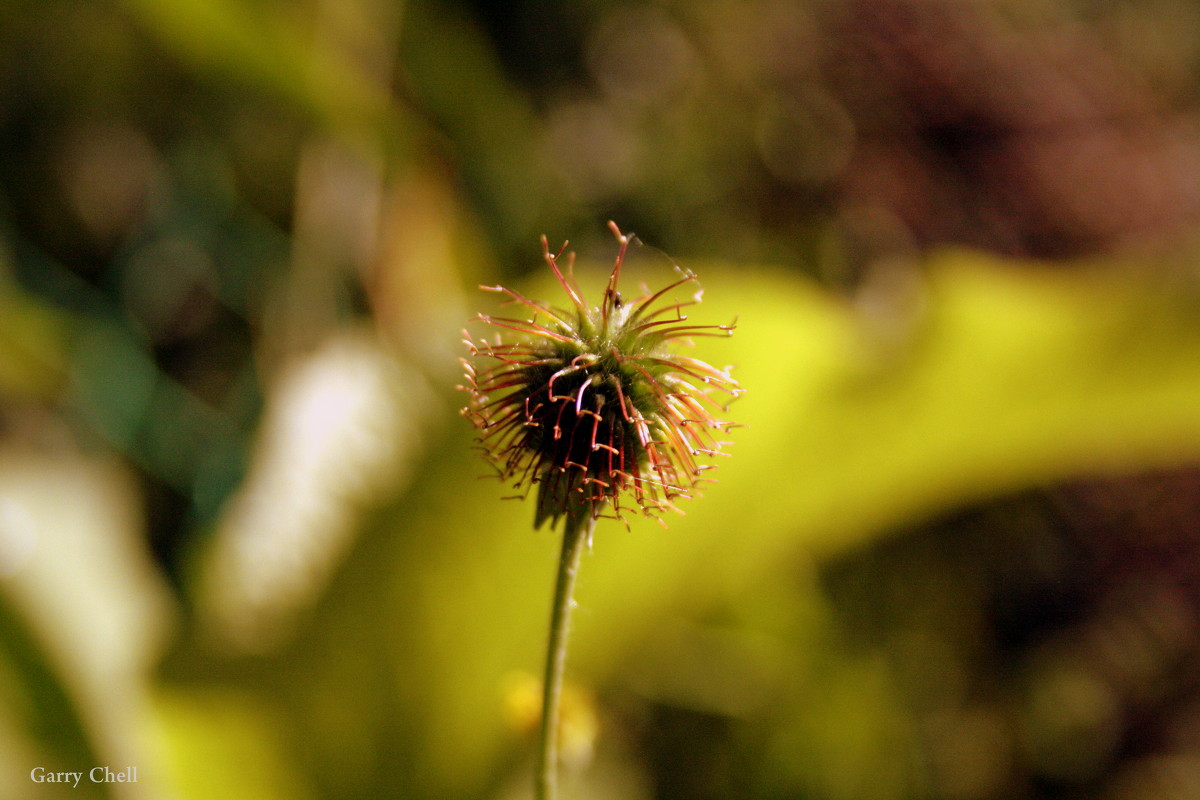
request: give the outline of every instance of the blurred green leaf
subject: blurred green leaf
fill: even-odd
[[[603,524],[582,572],[570,670],[599,683],[673,614],[688,614],[757,588],[780,560],[837,553],[901,523],[1000,492],[1088,473],[1167,466],[1200,456],[1200,320],[1195,293],[1108,271],[1026,269],[957,251],[932,261],[922,306],[885,348],[851,307],[785,274],[715,266],[699,269],[709,293],[695,317],[722,321],[741,314],[737,336],[701,348],[710,361],[733,364],[748,393],[730,413],[750,427],[736,431],[733,453],[704,499],[685,504],[686,517],[671,520],[667,532],[643,519],[628,533],[616,524]],[[333,782],[348,741],[376,741],[376,764],[388,764],[376,788],[415,797],[474,796],[525,757],[530,744],[505,726],[502,712],[504,679],[515,669],[537,672],[556,549],[553,533],[531,531],[531,505],[500,501],[504,488],[475,478],[486,470],[469,451],[469,430],[455,426],[410,492],[375,522],[305,634],[279,661],[296,715],[296,734]],[[315,710],[310,700],[334,686],[343,691],[336,716]]]
[[[707,289],[704,314],[742,316],[728,359],[748,392],[730,413],[749,427],[736,432],[732,458],[716,472],[720,482],[664,535],[600,535],[596,554],[584,575],[580,603],[613,628],[593,633],[581,622],[575,650],[580,658],[612,652],[613,630],[633,637],[648,609],[721,591],[742,591],[775,559],[803,551],[829,556],[890,528],[972,501],[1076,476],[1171,466],[1200,456],[1200,297],[1151,278],[1103,270],[1051,272],[1048,268],[1030,269],[968,252],[949,252],[931,261],[923,311],[912,318],[901,349],[883,348],[852,309],[793,280],[701,268]]]
[[[229,797],[241,800],[301,800],[315,796],[305,785],[302,775],[280,750],[277,728],[273,717],[254,695],[225,688],[173,687],[159,691],[154,701],[163,764],[179,800],[204,800],[215,797]]]

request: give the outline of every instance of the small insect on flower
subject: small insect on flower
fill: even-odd
[[[599,306],[588,307],[573,276],[574,253],[551,253],[546,236],[542,237],[543,256],[571,303],[565,309],[527,298],[502,286],[480,288],[507,296],[507,304],[523,307],[529,318],[480,315],[473,320],[500,329],[491,341],[465,338],[470,357],[463,360],[469,402],[463,413],[480,430],[479,445],[502,479],[525,491],[538,485],[536,528],[549,519],[553,527],[567,513],[600,517],[611,503],[612,514],[623,521],[623,498],[656,519],[665,510],[678,511],[674,500],[691,496],[711,465],[700,460],[722,455],[727,442],[720,438],[731,425],[712,416],[742,391],[729,372],[672,350],[696,336],[731,336],[735,325],[699,325],[690,323],[683,310],[701,301],[696,275],[676,268],[676,280],[658,291],[645,290],[635,299],[624,299],[617,288],[631,238],[609,223],[620,247]],[[689,299],[675,303],[671,294],[690,285],[697,285]]]

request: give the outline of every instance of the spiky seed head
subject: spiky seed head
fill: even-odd
[[[674,351],[676,346],[698,336],[730,336],[735,325],[695,325],[683,311],[700,301],[699,287],[687,301],[674,302],[669,295],[696,282],[696,275],[679,269],[676,281],[656,291],[645,289],[637,299],[624,299],[617,289],[630,240],[612,221],[608,224],[620,246],[600,304],[588,306],[573,276],[574,253],[552,252],[542,236],[543,257],[571,303],[565,308],[530,299],[501,286],[480,288],[506,296],[508,304],[523,308],[525,315],[509,317],[480,315],[473,319],[498,331],[490,341],[465,334],[469,357],[463,359],[469,403],[462,412],[479,430],[478,444],[501,478],[525,492],[537,484],[536,528],[549,519],[552,525],[569,512],[603,516],[609,508],[619,520],[628,504],[657,519],[666,510],[678,511],[675,500],[693,495],[714,457],[724,455],[722,435],[731,425],[713,416],[742,391],[728,371]]]

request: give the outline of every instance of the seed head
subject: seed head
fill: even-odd
[[[668,295],[697,282],[694,274],[677,269],[679,279],[657,291],[646,289],[634,300],[623,298],[617,288],[630,238],[609,222],[620,247],[600,305],[588,307],[573,276],[574,253],[551,253],[546,237],[542,236],[543,256],[571,303],[567,309],[532,300],[502,286],[480,288],[507,296],[507,304],[523,307],[529,318],[480,315],[473,320],[499,329],[491,341],[464,336],[470,357],[462,359],[470,401],[462,413],[479,429],[479,447],[504,481],[525,492],[538,485],[536,528],[549,518],[553,526],[568,512],[603,516],[611,503],[612,514],[623,521],[624,500],[656,519],[665,510],[678,511],[674,500],[691,496],[713,465],[700,462],[724,454],[721,436],[731,425],[712,416],[727,407],[712,396],[718,392],[728,401],[742,392],[727,369],[717,369],[702,361],[673,352],[673,346],[699,336],[730,336],[735,326],[691,324],[683,310],[700,302],[698,285],[689,300],[674,303]]]

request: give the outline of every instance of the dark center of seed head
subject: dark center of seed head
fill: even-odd
[[[582,470],[593,476],[605,472],[613,462],[614,450],[625,446],[627,439],[620,429],[621,415],[619,393],[601,370],[582,369],[577,372],[561,376],[554,382],[553,393],[549,393],[530,416],[530,432],[538,449],[543,453],[543,463],[551,467]]]

